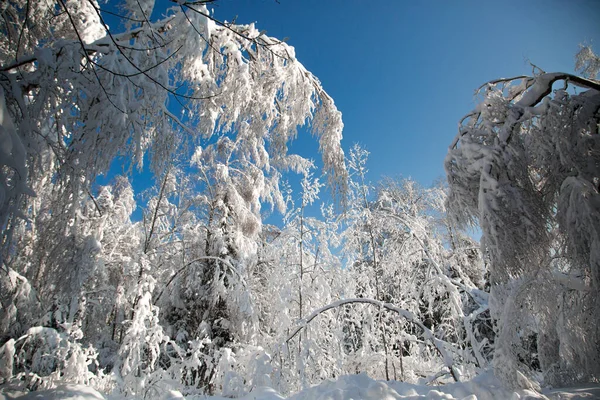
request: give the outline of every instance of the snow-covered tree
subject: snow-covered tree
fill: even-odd
[[[486,296],[461,266],[469,253],[473,257],[468,271],[483,268],[477,249],[472,246],[448,245],[445,232],[439,224],[444,221],[445,211],[444,206],[445,190],[437,186],[426,190],[408,178],[399,182],[390,179],[384,180],[376,190],[365,180],[367,151],[356,146],[351,149],[348,163],[350,175],[347,211],[343,235],[350,279],[347,295],[391,304],[413,315],[414,320],[402,319],[389,310],[358,306],[346,312],[346,357],[342,356],[348,372],[366,371],[376,376],[388,379],[416,380],[421,376],[458,379],[460,374],[454,368],[452,358],[461,366],[463,374],[473,374],[477,365],[484,367],[487,361],[481,354],[480,344],[483,338],[477,331],[481,318],[472,311],[486,308]],[[442,359],[434,343],[422,339],[427,336],[424,328],[429,330],[454,353],[450,359]],[[455,242],[460,243],[460,230],[454,230]],[[474,345],[477,350],[461,351]],[[474,324],[467,323],[469,317],[473,318]]]
[[[253,164],[260,174],[275,178],[280,171],[291,168],[299,171],[307,167],[300,157],[287,155],[287,142],[297,134],[297,128],[310,120],[320,142],[324,163],[334,186],[343,188],[345,176],[343,154],[340,145],[342,125],[341,115],[316,78],[297,61],[292,47],[264,35],[252,25],[224,24],[215,19],[201,2],[184,2],[168,11],[167,17],[154,21],[149,20],[154,2],[126,2],[126,29],[119,31],[110,30],[96,1],[61,0],[46,2],[19,0],[6,3],[0,25],[2,55],[0,61],[2,96],[2,200],[0,206],[5,256],[8,250],[12,228],[23,215],[31,212],[29,206],[37,182],[49,180],[65,194],[61,208],[72,215],[79,207],[75,199],[91,187],[97,175],[106,171],[117,155],[127,156],[129,163],[142,166],[145,154],[150,154],[154,171],[161,174],[177,152],[216,140],[221,150],[234,151],[241,162]],[[172,110],[175,104],[183,108],[183,114]]]
[[[491,312],[497,323],[494,363],[496,373],[511,385],[531,385],[537,369],[543,371],[544,383],[553,384],[600,378],[600,337],[596,322],[600,316],[599,292],[600,288],[600,167],[599,127],[600,117],[600,83],[594,79],[597,72],[597,57],[585,46],[578,55],[577,66],[588,78],[565,73],[548,73],[535,68],[533,77],[523,76],[489,82],[478,90],[481,100],[475,110],[462,119],[458,133],[449,150],[445,163],[450,189],[448,203],[451,213],[459,224],[468,225],[478,221],[483,233],[482,247],[490,262]]]
[[[0,24],[0,213],[2,266],[8,273],[2,299],[8,320],[2,332],[3,342],[37,325],[54,328],[61,335],[82,331],[70,343],[80,340],[98,347],[100,368],[114,369],[116,377],[127,374],[134,380],[115,382],[129,387],[125,394],[149,390],[147,376],[159,377],[165,370],[181,383],[210,392],[231,357],[235,357],[234,344],[252,342],[256,330],[251,287],[245,282],[255,269],[262,227],[261,208],[265,203],[283,210],[285,206],[279,183],[284,172],[307,173],[313,163],[288,151],[288,143],[297,136],[299,127],[309,124],[319,141],[325,171],[335,192],[344,192],[346,175],[341,140],[342,116],[317,79],[297,61],[293,47],[263,34],[253,26],[219,22],[201,1],[180,1],[161,18],[152,19],[153,1],[126,1],[121,5],[123,26],[108,27],[105,12],[96,0],[60,0],[52,1],[14,0],[2,5]],[[128,168],[149,162],[157,184],[145,194],[142,221],[131,221],[136,197],[129,183],[119,179],[114,185],[98,188],[94,186],[97,175],[106,173],[117,158]],[[30,301],[38,304],[27,311],[15,311],[15,306]]]
[[[273,358],[274,372],[272,378],[273,385],[283,392],[292,392],[339,373],[336,351],[342,339],[331,328],[330,319],[324,319],[293,339],[285,341],[289,334],[312,310],[339,299],[345,290],[345,275],[341,267],[341,260],[334,250],[339,244],[338,226],[330,207],[322,206],[322,217],[308,216],[307,208],[317,200],[322,184],[311,172],[305,175],[301,182],[301,191],[297,199],[288,187],[285,199],[288,205],[281,228],[272,228],[269,239],[260,244],[259,261],[253,269],[259,280],[251,279],[256,306],[260,321],[259,328],[260,342]]]

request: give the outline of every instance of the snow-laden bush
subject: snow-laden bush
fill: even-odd
[[[92,346],[84,347],[79,341],[83,334],[78,327],[64,325],[57,329],[39,326],[30,328],[21,338],[8,340],[1,349],[1,362],[4,366],[3,377],[5,382],[18,385],[31,390],[35,390],[55,387],[58,384],[67,383],[80,384],[92,386],[102,386],[103,376],[96,361],[97,353]]]

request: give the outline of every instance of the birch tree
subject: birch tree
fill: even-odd
[[[490,81],[477,90],[480,100],[476,108],[461,120],[458,133],[449,150],[445,163],[450,189],[448,207],[458,224],[468,225],[477,221],[482,230],[482,250],[490,258],[491,311],[498,324],[494,357],[495,371],[506,383],[517,386],[535,386],[535,372],[540,369],[547,384],[562,384],[599,378],[600,352],[596,345],[600,340],[597,324],[588,322],[598,320],[600,311],[598,291],[600,283],[600,217],[598,124],[600,120],[600,84],[596,79],[598,60],[589,47],[583,47],[578,56],[577,66],[585,76],[562,73],[549,73],[534,67],[533,75]],[[537,360],[527,356],[535,353]]]
[[[106,171],[117,155],[125,156],[127,162],[141,167],[148,153],[154,172],[163,173],[175,154],[215,140],[223,147],[234,147],[240,162],[255,166],[257,174],[277,180],[278,174],[287,169],[302,170],[308,165],[300,157],[287,154],[287,142],[297,135],[297,128],[309,122],[319,141],[325,167],[334,187],[343,189],[345,176],[344,159],[340,144],[342,128],[341,115],[317,79],[296,60],[293,47],[263,34],[252,25],[225,24],[214,18],[202,2],[180,2],[161,19],[150,20],[154,1],[124,3],[126,29],[119,31],[110,30],[96,0],[62,0],[46,2],[17,0],[6,3],[0,23],[2,55],[0,61],[2,96],[2,195],[0,206],[4,255],[9,250],[12,227],[29,214],[37,183],[49,180],[64,193],[64,209],[76,213],[78,195],[90,189],[97,175]],[[256,192],[254,196],[277,196],[276,184],[273,192]]]

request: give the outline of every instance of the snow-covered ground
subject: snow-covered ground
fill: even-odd
[[[439,386],[417,385],[392,381],[388,382],[373,380],[365,374],[343,376],[336,380],[329,380],[288,397],[289,400],[385,400],[408,399],[427,399],[452,400],[457,399],[470,400],[539,399],[562,400],[585,400],[600,399],[600,384],[580,385],[576,387],[546,390],[541,393],[528,390],[509,391],[501,387],[498,381],[490,374],[483,374],[470,381]],[[64,385],[51,390],[26,393],[10,391],[6,388],[0,389],[0,400],[18,399],[23,400],[33,400],[37,399],[54,400],[64,399],[69,400],[118,400],[118,398],[103,395],[91,388],[80,385]],[[254,390],[249,394],[240,399],[244,400],[277,400],[286,398],[273,389],[262,387]],[[164,394],[162,400],[175,399],[185,399],[179,392],[169,392]],[[187,397],[188,400],[224,400],[228,398],[215,396],[211,397],[201,396]]]
[[[54,389],[25,393],[16,391],[12,391],[4,388],[0,389],[0,400],[16,399],[25,400],[61,400],[65,399],[72,400],[103,400],[107,398],[92,388],[82,385],[68,385],[61,385]]]

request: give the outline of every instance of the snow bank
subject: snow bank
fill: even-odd
[[[19,396],[14,397],[14,393],[4,393],[0,390],[0,400],[10,399],[29,400],[105,400],[106,398],[101,394],[92,388],[82,385],[76,385],[69,384],[65,385],[61,385],[54,389],[32,392]]]
[[[585,385],[582,385],[571,387],[567,389],[563,388],[548,390],[542,391],[549,399],[564,400],[585,400],[600,399],[600,385],[596,384],[589,384]]]
[[[544,398],[540,395],[529,391],[511,392],[504,390],[497,379],[490,374],[484,374],[470,381],[439,386],[418,385],[393,381],[387,382],[374,380],[363,374],[358,375],[344,376],[335,381],[327,381],[318,386],[303,391],[289,398],[295,400],[348,400],[352,399],[375,400],[420,399],[439,399],[449,400],[453,399],[478,400],[515,399],[528,398]]]
[[[566,389],[548,389],[541,394],[529,390],[509,391],[503,388],[498,380],[490,373],[484,373],[470,381],[450,384],[442,386],[430,386],[391,381],[387,382],[370,379],[366,374],[343,376],[336,380],[329,380],[318,385],[304,390],[288,398],[288,400],[389,400],[404,399],[416,400],[421,399],[444,400],[514,400],[527,399],[568,400],[591,399],[600,398],[600,385],[596,384],[583,385]],[[19,397],[20,394],[6,394],[0,389],[0,400],[18,399],[23,400],[35,400],[39,399],[52,400],[64,399],[69,400],[104,400],[108,399],[93,389],[82,385],[63,385],[55,389],[28,393]],[[259,387],[239,400],[281,400],[285,398],[273,389],[266,387]],[[189,396],[186,400],[225,400],[230,398],[216,396],[208,397],[202,396]],[[185,399],[179,392],[172,391],[160,400]],[[112,400],[119,400],[114,397],[107,397]]]
[[[503,388],[499,380],[490,373],[485,373],[469,381],[439,386],[430,386],[391,381],[389,382],[373,380],[365,374],[343,376],[335,380],[329,380],[318,385],[304,390],[288,398],[288,400],[384,400],[409,399],[414,400],[421,399],[444,400],[517,400],[524,399],[571,400],[600,398],[600,385],[590,385],[566,389],[547,390],[542,394],[529,390],[510,391]],[[259,388],[240,399],[247,400],[277,400],[285,398],[272,389],[268,388]],[[218,400],[225,400],[221,397],[210,397],[207,399]],[[205,397],[200,397],[192,400],[200,399]]]

